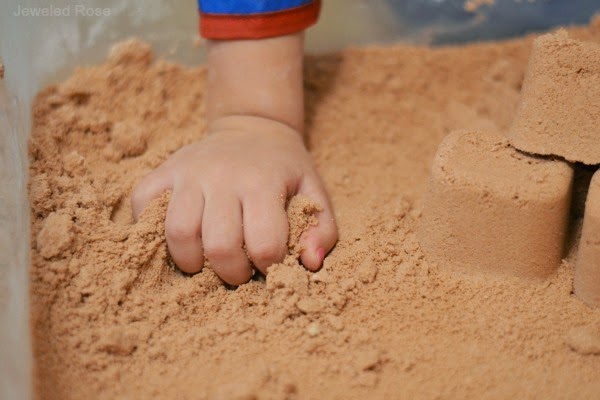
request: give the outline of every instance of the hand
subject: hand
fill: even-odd
[[[132,195],[132,209],[136,220],[148,202],[168,189],[172,191],[165,222],[165,230],[168,247],[174,261],[184,272],[193,273],[200,271],[206,257],[217,274],[227,283],[237,285],[247,282],[253,274],[251,263],[266,275],[268,266],[282,261],[287,253],[288,223],[285,207],[287,199],[296,194],[302,194],[321,206],[324,210],[317,215],[318,225],[309,228],[301,237],[301,263],[310,270],[317,270],[322,264],[324,256],[331,250],[337,240],[337,230],[328,196],[298,132],[284,124],[265,118],[246,116],[231,116],[213,121],[205,139],[182,148],[141,181]]]

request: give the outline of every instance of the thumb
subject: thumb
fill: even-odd
[[[323,184],[319,177],[315,176],[310,176],[305,178],[299,189],[298,194],[309,198],[323,209],[316,216],[318,221],[317,225],[312,226],[303,233],[300,239],[300,243],[303,249],[300,256],[300,260],[305,267],[312,271],[316,271],[322,266],[324,258],[332,249],[338,240],[338,232],[330,200]]]

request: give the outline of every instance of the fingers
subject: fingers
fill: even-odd
[[[270,266],[283,260],[287,252],[287,242],[289,229],[287,216],[285,210],[285,195],[279,196],[275,193],[267,195],[263,194],[255,194],[243,202],[243,228],[245,239],[246,248],[249,256],[255,267],[265,274]]]
[[[145,206],[153,199],[159,196],[167,190],[171,189],[171,181],[169,178],[168,174],[159,168],[153,171],[144,178],[136,187],[133,192],[131,198],[132,211],[135,222],[137,221]]]
[[[169,204],[165,221],[165,232],[170,254],[180,269],[191,274],[201,270],[206,257],[217,274],[227,283],[237,286],[246,282],[253,276],[249,256],[256,268],[265,273],[272,264],[282,262],[287,252],[287,242],[289,231],[288,221],[284,206],[285,195],[280,197],[273,191],[254,192],[241,202],[235,195],[221,193],[203,194],[200,188],[194,189],[192,184],[173,191]],[[339,236],[331,205],[323,185],[317,174],[304,177],[297,194],[306,196],[321,206],[323,210],[316,215],[318,223],[302,234],[300,241],[302,248],[300,260],[307,269],[314,271],[321,267],[325,256],[334,246]],[[136,221],[148,203],[166,190],[173,189],[169,173],[159,168],[145,177],[135,189],[131,198],[133,216]]]
[[[318,224],[309,228],[301,237],[300,242],[303,248],[300,259],[303,265],[308,269],[312,271],[318,270],[322,265],[325,255],[329,253],[334,246],[338,239],[338,232],[331,204],[327,195],[324,187],[318,176],[309,176],[303,181],[298,193],[311,199],[324,209],[317,214]]]
[[[188,185],[180,187],[176,187],[171,195],[165,219],[165,234],[170,255],[177,266],[183,271],[189,273],[194,273],[198,272],[202,269],[204,262],[203,246],[201,238],[202,220],[204,205],[204,199],[200,186]]]
[[[226,282],[233,285],[239,285],[248,281],[252,276],[252,270],[247,255],[243,248],[244,241],[242,223],[242,209],[240,201],[232,195],[220,194],[209,195],[205,193],[205,205],[202,223],[202,239],[204,247],[204,253],[210,262],[211,266],[220,277]]]

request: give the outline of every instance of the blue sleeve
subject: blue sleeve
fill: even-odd
[[[201,13],[209,14],[230,15],[247,15],[271,13],[284,11],[303,6],[313,2],[310,0],[198,0],[199,9]]]

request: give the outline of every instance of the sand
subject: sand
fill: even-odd
[[[148,49],[132,46],[115,52],[104,65],[77,69],[68,81],[43,90],[35,102],[34,127],[30,145],[30,191],[32,226],[31,313],[38,399],[119,398],[238,399],[383,398],[597,398],[600,388],[600,358],[598,352],[600,313],[572,296],[574,240],[569,245],[570,256],[548,279],[537,281],[460,275],[426,260],[415,235],[421,221],[423,195],[435,151],[444,136],[458,128],[505,133],[511,124],[533,37],[503,42],[434,49],[402,46],[350,50],[306,59],[307,143],[332,197],[341,238],[320,272],[308,273],[292,257],[237,289],[226,287],[209,268],[194,276],[181,275],[168,261],[162,221],[168,194],[153,202],[136,225],[132,225],[128,197],[134,184],[176,149],[203,136],[204,68],[189,69],[162,61],[151,62]],[[301,199],[289,212],[296,233],[309,223],[315,206]],[[600,20],[587,28],[570,29],[571,37],[600,42]],[[120,125],[139,127],[140,147],[117,134]],[[576,239],[579,224],[571,228]]]
[[[594,307],[600,307],[600,238],[600,173],[595,173],[590,184],[585,207],[585,214],[581,237],[576,262],[574,281],[574,294],[583,301]]]
[[[573,178],[573,168],[562,160],[543,159],[524,154],[511,147],[506,137],[499,133],[492,134],[484,131],[462,131],[453,132],[446,136],[438,148],[434,161],[427,191],[424,195],[423,217],[417,235],[428,261],[434,261],[442,266],[471,274],[480,272],[532,278],[545,278],[554,273],[561,264],[567,233]]]
[[[600,143],[597,139],[600,135],[600,108],[597,103],[600,84],[600,45],[592,42],[573,40],[564,29],[556,33],[543,35],[534,41],[526,74],[524,78],[521,98],[509,134],[511,144],[520,150],[536,154],[560,156],[569,161],[595,165],[600,164]]]

